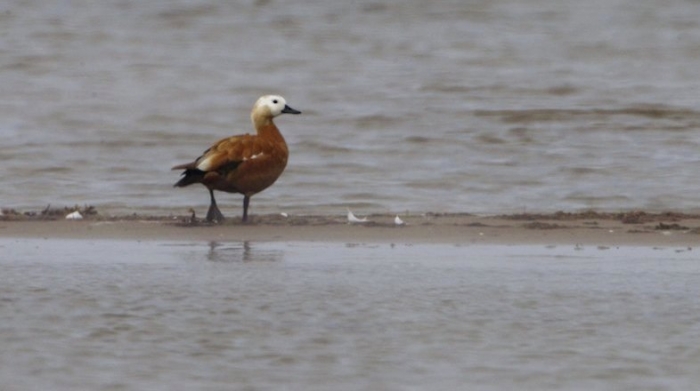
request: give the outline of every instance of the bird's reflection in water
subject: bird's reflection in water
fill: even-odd
[[[215,262],[272,262],[281,261],[284,256],[284,252],[278,249],[268,248],[259,244],[257,245],[248,241],[244,241],[239,243],[224,243],[212,241],[209,244],[209,250],[207,254],[207,260]]]

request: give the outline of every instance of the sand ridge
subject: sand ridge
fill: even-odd
[[[645,246],[684,246],[690,248],[700,244],[700,216],[676,212],[657,213],[640,211],[608,213],[589,211],[583,212],[529,213],[486,216],[478,216],[466,213],[432,213],[400,215],[405,225],[395,225],[395,215],[375,214],[367,216],[368,222],[361,224],[349,224],[345,215],[293,215],[271,214],[251,216],[251,221],[243,224],[238,217],[232,217],[220,224],[210,224],[193,214],[164,216],[140,215],[104,216],[92,207],[79,208],[47,209],[43,211],[22,213],[5,209],[0,217],[0,237],[88,239],[146,240],[273,241],[310,241],[386,243],[501,244],[560,244],[614,246],[628,245]],[[65,215],[76,210],[82,212],[83,220],[65,220]]]

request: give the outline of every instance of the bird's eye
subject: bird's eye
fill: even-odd
[[[278,99],[277,101],[276,99],[272,101],[274,103],[272,104],[277,104],[278,103]]]

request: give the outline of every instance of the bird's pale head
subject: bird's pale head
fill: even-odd
[[[301,112],[290,107],[282,96],[276,95],[266,95],[259,98],[256,102],[253,109],[254,116],[256,114],[268,115],[272,118],[285,113],[292,114],[300,114]]]

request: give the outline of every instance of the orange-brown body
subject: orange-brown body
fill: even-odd
[[[183,178],[174,185],[178,187],[183,187],[195,183],[201,183],[209,189],[211,197],[211,205],[207,220],[223,220],[213,196],[213,190],[244,194],[243,220],[246,221],[248,203],[251,196],[264,190],[273,184],[280,176],[286,167],[288,158],[288,149],[285,141],[272,119],[282,113],[298,114],[299,112],[287,106],[283,98],[274,96],[260,97],[250,117],[258,134],[248,134],[229,137],[218,141],[193,162],[176,166],[172,169],[184,169]],[[271,108],[266,105],[264,99],[269,100]],[[281,109],[276,106],[283,105]]]

